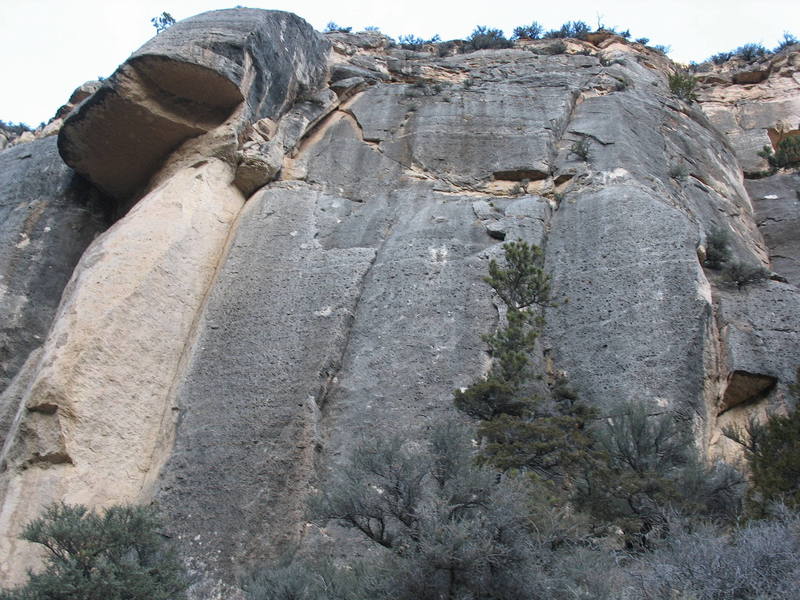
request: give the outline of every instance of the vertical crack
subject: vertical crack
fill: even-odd
[[[339,381],[339,376],[343,370],[347,359],[350,354],[357,317],[363,296],[374,268],[382,255],[384,247],[391,234],[396,219],[393,219],[386,228],[383,236],[378,245],[374,249],[374,254],[359,280],[357,290],[351,311],[346,320],[343,339],[338,356],[329,362],[329,366],[325,370],[325,378],[320,386],[315,398],[309,399],[313,402],[312,411],[313,416],[311,425],[315,442],[315,451],[313,459],[313,473],[311,479],[318,481],[322,472],[322,463],[324,455],[325,445],[328,435],[331,404],[331,398],[337,388]]]
[[[376,251],[359,281],[358,288],[353,307],[346,319],[345,324],[344,340],[338,357],[330,361],[330,365],[326,370],[326,377],[320,388],[315,402],[320,414],[320,420],[325,420],[330,396],[334,390],[344,363],[349,351],[357,312],[366,286],[366,282],[376,262],[380,250],[385,240]]]

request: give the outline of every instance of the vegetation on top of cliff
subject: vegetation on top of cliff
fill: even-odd
[[[774,49],[770,50],[760,43],[748,43],[738,47],[730,51],[717,53],[708,58],[706,62],[710,62],[716,65],[722,65],[733,59],[737,59],[748,63],[782,51],[800,42],[794,35],[788,32],[784,32],[782,39]]]
[[[512,47],[515,40],[573,39],[586,40],[591,33],[610,33],[626,39],[631,39],[630,30],[619,31],[615,28],[599,24],[595,30],[583,21],[569,21],[555,29],[545,30],[544,26],[536,20],[530,24],[515,27],[510,38],[506,38],[502,30],[478,25],[466,39],[460,51],[467,52],[483,49],[498,49]],[[758,43],[748,43],[728,52],[720,52],[707,59],[706,63],[721,65],[732,59],[737,59],[748,62],[779,52],[800,42],[796,37],[789,32],[785,32],[782,39],[774,49],[770,50]],[[396,43],[406,49],[418,50],[427,44],[445,44],[438,35],[428,39],[409,34],[399,37]],[[658,44],[651,46],[649,37],[638,37],[634,41],[662,54],[667,54],[671,51],[669,46]],[[325,32],[350,32],[352,28],[339,26],[334,23],[329,23]],[[702,66],[692,62],[692,68],[702,70]]]
[[[594,30],[583,21],[569,21],[556,29],[547,30],[536,20],[530,24],[515,27],[510,38],[506,38],[503,30],[482,25],[477,26],[458,48],[462,53],[485,49],[500,49],[513,47],[515,40],[563,39],[571,38],[585,41],[590,33],[604,33],[616,35],[628,40],[632,36],[629,30],[619,31],[615,28],[599,24]],[[393,43],[404,49],[413,50],[421,50],[424,46],[437,44],[439,56],[444,56],[456,46],[453,41],[443,42],[438,34],[426,39],[412,34],[403,34]],[[352,27],[342,27],[332,22],[324,29],[325,33],[348,33],[352,31]],[[669,52],[669,46],[657,45],[649,48],[665,54]],[[636,42],[646,45],[650,42],[649,38],[637,38]],[[378,28],[367,28],[367,31],[378,31]]]
[[[788,32],[784,32],[783,38],[776,47],[773,51],[777,53],[796,44],[800,44],[800,40],[792,34]]]
[[[534,20],[530,25],[519,26],[514,29],[512,37],[513,40],[524,39],[530,39],[532,40],[539,39],[544,31],[543,25]]]
[[[19,135],[25,132],[33,131],[33,128],[26,124],[21,122],[17,123],[0,120],[0,131],[4,131],[9,132],[15,135]]]
[[[437,44],[441,42],[441,38],[438,34],[429,39],[425,39],[417,37],[412,34],[402,35],[398,38],[398,43],[402,48],[410,50],[417,50],[428,44]]]
[[[471,51],[485,49],[498,49],[509,48],[513,46],[513,42],[505,37],[502,30],[490,28],[485,26],[477,26],[466,40],[464,51]]]
[[[108,509],[101,516],[80,505],[53,504],[46,509],[41,517],[27,524],[21,537],[46,548],[45,569],[40,573],[29,573],[29,581],[25,586],[11,590],[0,591],[0,600],[178,600],[185,597],[188,582],[179,559],[162,534],[160,520],[152,508],[140,506],[115,506]]]
[[[156,29],[157,34],[164,31],[170,27],[175,24],[176,20],[167,12],[162,12],[160,15],[151,19],[151,23]]]
[[[558,29],[554,29],[546,32],[543,36],[544,39],[571,38],[584,40],[591,31],[591,28],[584,21],[569,21],[564,24]]]
[[[325,33],[352,33],[352,27],[348,26],[347,27],[339,25],[331,20],[326,26]]]

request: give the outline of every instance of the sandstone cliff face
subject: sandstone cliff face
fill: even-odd
[[[596,43],[569,42],[567,53],[549,54],[550,42],[449,56],[392,49],[380,34],[321,36],[292,14],[248,9],[211,12],[179,23],[140,49],[97,92],[66,117],[58,142],[64,160],[83,176],[76,201],[100,209],[81,212],[80,235],[37,245],[37,254],[3,262],[3,303],[42,289],[36,312],[15,308],[21,337],[5,342],[9,359],[0,425],[5,436],[0,477],[0,574],[14,581],[33,560],[33,549],[15,539],[22,525],[52,500],[98,504],[157,501],[199,577],[194,593],[199,598],[228,597],[238,569],[305,535],[303,501],[324,472],[337,466],[358,438],[400,431],[415,440],[438,418],[459,419],[451,404],[452,392],[484,373],[491,361],[480,335],[491,332],[503,316],[482,277],[505,240],[522,239],[543,247],[555,294],[536,361],[547,374],[565,373],[582,396],[605,411],[628,399],[679,412],[708,456],[729,455],[721,427],[783,403],[800,359],[798,344],[797,244],[791,226],[797,218],[796,176],[782,175],[743,184],[748,147],[718,125],[727,106],[709,84],[702,107],[673,98],[667,87],[668,59],[613,36]],[[707,237],[715,227],[727,230],[737,259],[773,269],[773,277],[747,286],[727,285],[703,264]],[[79,177],[53,158],[52,139],[5,150],[0,161],[18,161],[21,147],[70,178]],[[42,191],[64,230],[73,222],[62,179]],[[752,102],[776,91],[796,53],[779,69],[747,89]],[[25,218],[3,217],[4,236],[34,238]],[[48,252],[58,254],[60,277],[45,278],[38,266]],[[2,206],[32,202],[13,190]],[[20,261],[40,270],[12,277]],[[56,312],[60,289],[82,252]],[[106,226],[103,210],[119,219],[92,242]]]
[[[736,58],[699,77],[701,87],[699,98],[705,111],[717,129],[724,133],[734,148],[740,164],[745,173],[756,173],[767,168],[767,161],[757,153],[765,146],[776,146],[782,136],[800,134],[800,56],[795,47],[794,51],[786,51],[748,62]]]

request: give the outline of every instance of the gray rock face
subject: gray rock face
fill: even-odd
[[[642,187],[623,184],[577,194],[562,203],[553,220],[547,247],[547,263],[553,274],[554,298],[559,305],[547,314],[547,330],[557,367],[564,370],[585,399],[605,410],[623,401],[645,401],[680,410],[700,410],[704,377],[703,338],[711,312],[709,302],[701,293],[703,276],[696,257],[697,231],[685,214]]]
[[[180,22],[154,38],[137,51],[66,121],[59,135],[59,148],[64,161],[116,199],[126,199],[140,191],[163,162],[166,156],[186,140],[207,132],[229,119],[238,110],[238,117],[245,122],[266,117],[277,118],[292,106],[295,99],[319,87],[323,82],[328,45],[305,21],[290,13],[252,9],[230,9],[202,14]]]
[[[241,217],[240,225],[204,317],[203,327],[184,383],[178,395],[179,420],[175,448],[163,474],[159,497],[196,567],[206,575],[230,572],[230,563],[243,564],[264,554],[263,549],[300,532],[304,497],[321,437],[318,425],[320,411],[347,344],[355,307],[362,293],[363,279],[374,258],[373,248],[325,248],[317,238],[329,212],[349,203],[297,185],[274,186],[251,199]]]
[[[479,279],[486,271],[488,255],[482,251],[496,244],[475,216],[472,197],[453,197],[435,193],[431,185],[400,176],[388,187],[382,168],[368,168],[356,181],[361,189],[354,200],[339,192],[338,177],[329,186],[296,182],[273,183],[250,200],[207,309],[193,357],[178,398],[180,413],[173,453],[163,472],[156,499],[166,508],[196,567],[205,577],[198,587],[211,590],[217,580],[232,582],[229,555],[239,564],[274,553],[282,542],[299,539],[303,531],[304,501],[317,478],[317,467],[346,454],[360,435],[381,435],[400,429],[415,437],[439,416],[452,415],[451,390],[469,383],[486,365],[480,336],[495,324],[489,290]],[[317,173],[332,160],[365,165],[357,150],[387,169],[398,165],[357,139],[357,131],[346,122],[332,128],[313,150],[309,172]],[[218,524],[210,532],[209,515]]]
[[[770,392],[776,391],[786,395],[786,384],[793,381],[798,367],[797,357],[800,347],[797,328],[798,316],[800,312],[800,296],[796,287],[775,281],[767,281],[733,288],[723,288],[719,301],[719,316],[726,364],[729,376],[719,409],[723,411],[748,403],[752,404],[768,397]]]
[[[162,473],[157,499],[170,513],[207,590],[232,577],[221,556],[241,563],[277,552],[285,541],[303,538],[303,500],[363,437],[400,432],[415,441],[437,419],[464,419],[452,408],[452,391],[484,374],[491,361],[480,336],[495,329],[503,314],[483,280],[490,258],[502,254],[501,241],[520,239],[545,247],[555,304],[545,312],[547,327],[533,364],[547,375],[565,373],[580,395],[604,411],[624,401],[638,401],[678,412],[700,432],[712,428],[722,407],[735,394],[768,397],[790,375],[771,366],[733,331],[753,329],[793,360],[800,357],[787,338],[773,337],[768,296],[749,303],[717,298],[715,274],[704,271],[697,255],[712,227],[727,227],[735,256],[753,262],[767,259],[733,152],[702,112],[669,96],[664,78],[632,59],[606,68],[589,56],[540,56],[520,50],[482,52],[439,59],[409,52],[401,62],[377,56],[370,62],[342,38],[340,53],[353,57],[332,76],[342,82],[365,70],[381,72],[384,62],[403,82],[377,81],[336,108],[312,111],[304,121],[318,124],[284,164],[281,182],[267,185],[248,205],[208,306],[179,397],[180,413],[174,453]],[[276,125],[275,145],[304,109]],[[796,297],[795,289],[785,285],[780,297],[787,307]],[[580,139],[589,145],[584,157],[574,147]]]
[[[550,143],[560,134],[559,127],[571,110],[574,92],[597,72],[596,67],[574,72],[565,58],[564,70],[555,75],[550,68],[538,69],[540,61],[529,52],[509,51],[516,65],[516,82],[500,76],[497,66],[491,64],[475,69],[463,83],[441,82],[372,87],[351,106],[352,113],[363,128],[364,139],[379,142],[386,155],[409,168],[414,167],[460,186],[471,186],[494,179],[515,181],[545,179],[550,173]],[[442,64],[451,67],[466,68],[467,58],[455,57]]]
[[[800,173],[775,175],[761,179],[747,180],[745,184],[751,198],[755,210],[757,223],[768,247],[773,270],[794,285],[800,284],[800,238],[797,234],[800,223]]]
[[[49,327],[64,288],[80,256],[91,241],[108,226],[106,212],[101,205],[102,197],[92,186],[64,164],[59,157],[54,138],[46,138],[8,149],[0,154],[0,315],[0,390],[4,389],[33,349],[40,345]]]
[[[307,22],[292,13],[245,8],[237,8],[207,12],[181,21],[152,39],[130,57],[128,62],[146,77],[158,83],[166,92],[211,106],[235,105],[244,97],[248,120],[278,117],[291,107],[295,100],[320,88],[326,72],[324,60],[328,50],[328,43],[313,30]]]

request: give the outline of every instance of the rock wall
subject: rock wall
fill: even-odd
[[[49,328],[63,289],[82,253],[94,238],[108,226],[108,212],[102,197],[90,183],[78,176],[60,160],[53,137],[15,146],[0,154],[0,312],[3,316],[0,328],[0,440],[4,440],[18,412],[18,402],[12,392],[3,393],[34,350],[42,344]]]
[[[700,74],[699,100],[715,127],[725,134],[735,150],[738,161],[745,173],[754,174],[766,170],[768,166],[767,161],[757,154],[766,146],[775,149],[783,136],[800,134],[800,78],[797,71],[800,66],[800,53],[794,45],[784,51],[749,62],[735,58],[707,73]]]
[[[119,220],[84,250],[52,323],[42,318],[41,349],[29,342],[14,364],[19,374],[6,393],[9,418],[0,479],[0,573],[13,582],[33,560],[32,548],[15,538],[22,525],[53,499],[103,506],[119,502],[157,502],[197,578],[194,598],[236,597],[236,578],[246,567],[307,536],[304,498],[362,437],[401,432],[414,441],[436,420],[465,418],[452,408],[452,391],[486,372],[491,361],[480,335],[492,332],[504,315],[482,278],[505,240],[523,239],[543,247],[555,294],[535,360],[545,375],[565,374],[580,394],[603,412],[631,400],[679,413],[709,457],[732,454],[720,427],[784,404],[799,361],[796,247],[789,228],[796,216],[792,174],[743,184],[746,148],[717,127],[725,105],[685,103],[669,94],[667,76],[675,67],[663,56],[614,36],[557,47],[549,40],[522,43],[513,49],[444,55],[391,48],[380,34],[320,36],[295,16],[273,11],[235,9],[196,16],[155,37],[66,119],[58,138],[63,159],[109,195]],[[734,258],[773,270],[764,281],[733,286],[703,264],[709,234],[718,227],[728,232]],[[21,146],[0,153],[0,160],[13,159]]]
[[[253,84],[266,91],[265,81],[240,70],[239,102],[215,121],[207,119],[207,111],[181,113],[182,121],[196,123],[162,146],[151,128],[155,113],[176,100],[167,83],[143,90],[126,79],[135,69],[128,62],[99,90],[68,117],[58,137],[62,156],[116,198],[116,207],[134,207],[85,250],[62,296],[55,319],[35,364],[24,370],[25,381],[12,386],[13,399],[19,406],[3,448],[0,517],[0,579],[19,581],[36,548],[17,539],[21,528],[47,504],[56,500],[100,506],[147,499],[152,483],[171,448],[175,420],[174,392],[193,341],[196,325],[235,220],[246,199],[235,185],[238,137],[257,113],[247,104]],[[324,41],[303,21],[291,14],[247,9],[230,12],[225,27],[239,36],[240,60],[251,65],[250,51],[245,44],[254,28],[264,26],[275,34],[270,38],[292,58],[305,52],[316,57],[304,70],[302,60],[293,61],[300,78],[284,69],[268,109],[278,114],[295,99],[302,81],[324,72]],[[190,44],[176,34],[195,25],[195,19],[175,28],[176,53]],[[296,29],[294,37],[278,34],[289,23]],[[209,77],[207,64],[202,71],[187,66],[188,72]],[[219,72],[226,74],[231,62],[220,59]],[[189,50],[189,55],[213,61],[208,54]],[[131,143],[126,131],[140,136],[141,144]],[[113,184],[125,164],[131,170]],[[276,47],[258,47],[259,51],[278,53]],[[151,43],[131,59],[135,63]],[[231,48],[236,35],[225,37]]]

